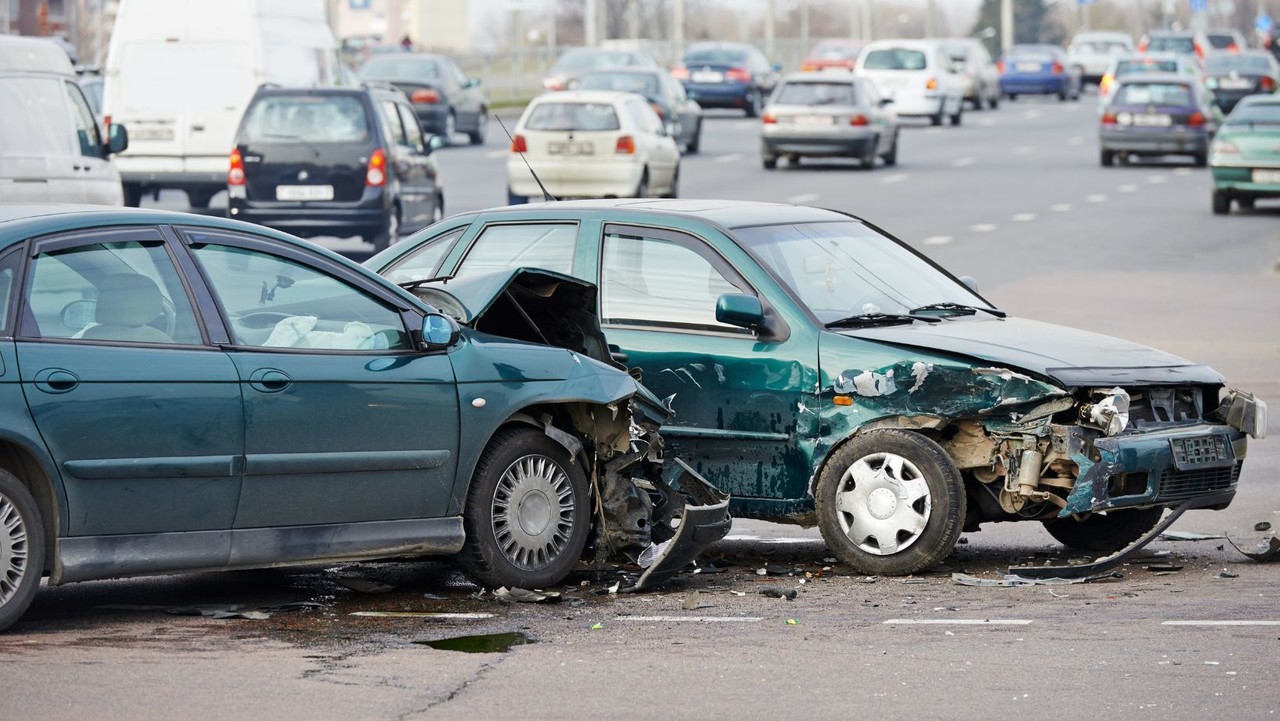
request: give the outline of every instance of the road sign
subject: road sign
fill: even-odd
[[[1257,15],[1255,22],[1255,27],[1257,31],[1264,33],[1270,32],[1274,27],[1274,22],[1270,15],[1264,14]]]
[[[1191,12],[1206,12],[1208,8],[1208,0],[1190,0],[1190,8]]]

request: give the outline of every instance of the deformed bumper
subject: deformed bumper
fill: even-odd
[[[673,577],[703,552],[709,546],[725,537],[731,528],[732,520],[728,509],[730,497],[717,489],[681,460],[677,459],[665,472],[664,486],[678,489],[680,495],[668,494],[666,499],[679,503],[679,507],[655,508],[655,523],[664,523],[669,527],[674,526],[675,534],[670,539],[654,545],[640,557],[640,564],[647,567],[634,586],[626,590],[642,590],[660,585]]]

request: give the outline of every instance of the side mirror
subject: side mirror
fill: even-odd
[[[112,124],[109,129],[108,137],[107,152],[110,154],[117,154],[122,152],[128,148],[129,142],[127,130],[125,126],[120,124]]]
[[[978,286],[975,279],[970,276],[960,276],[958,279],[962,284],[975,294],[979,294]]]
[[[880,99],[879,104],[881,107],[886,106],[892,104],[895,100],[891,97],[885,97]]]
[[[774,63],[771,67],[774,72],[781,72],[784,66],[780,63]]]
[[[426,144],[426,154],[430,154],[444,146],[444,138],[439,135],[431,135]]]
[[[739,327],[755,330],[764,324],[764,310],[760,300],[754,296],[742,294],[726,293],[717,298],[715,318],[719,322]]]
[[[467,80],[465,87],[470,88],[477,87],[481,85],[482,79],[478,77],[472,77]]]
[[[446,349],[457,343],[461,333],[461,329],[457,322],[451,318],[440,313],[430,313],[423,317],[422,334],[423,344],[426,350],[439,350]]]

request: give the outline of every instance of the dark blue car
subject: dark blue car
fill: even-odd
[[[683,83],[688,95],[704,108],[742,108],[748,118],[759,115],[766,99],[778,81],[780,66],[771,65],[762,52],[752,45],[741,43],[704,42],[691,44],[686,50],[680,63],[672,68],[671,75]]]
[[[1069,65],[1065,51],[1060,47],[1049,45],[1014,45],[1005,53],[997,64],[1001,74],[1000,85],[1002,94],[1012,100],[1023,94],[1056,95],[1062,100],[1078,100],[1082,91],[1082,75],[1079,67]]]

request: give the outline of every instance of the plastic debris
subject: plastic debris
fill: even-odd
[[[1164,572],[1175,572],[1183,570],[1183,566],[1170,563],[1164,563],[1160,564],[1151,564],[1144,567],[1146,570],[1159,573]]]
[[[1280,556],[1280,538],[1272,536],[1269,541],[1258,544],[1255,551],[1251,552],[1243,549],[1230,538],[1227,539],[1236,550],[1251,559],[1260,563],[1264,563],[1272,561]]]
[[[783,589],[776,587],[770,586],[759,589],[759,594],[774,598],[783,598],[789,601],[795,600],[798,594],[795,589]]]
[[[211,606],[207,605],[195,605],[191,606],[167,608],[165,612],[171,615],[190,616],[199,616],[217,619],[230,619],[263,620],[270,618],[270,614],[263,611],[245,611],[238,605]]]
[[[323,604],[313,601],[296,601],[260,608],[261,611],[272,613],[277,612],[291,612],[304,611],[314,609],[323,608]]]
[[[1234,573],[1224,570],[1217,575],[1218,579],[1219,578],[1227,579],[1238,578],[1239,574]]]
[[[604,627],[602,623],[595,623],[590,625],[589,630],[602,630]]]
[[[1222,539],[1226,536],[1182,531],[1166,531],[1159,536],[1160,540],[1171,541],[1193,541]]]
[[[502,633],[461,636],[430,641],[413,641],[414,644],[430,646],[434,649],[472,653],[494,653],[507,651],[514,646],[534,643],[526,634],[515,632]]]
[[[686,598],[682,604],[682,610],[695,610],[712,607],[712,604],[703,602],[701,600],[700,593],[697,591],[692,591]]]
[[[445,620],[480,620],[493,618],[494,614],[488,613],[436,612],[387,611],[358,611],[347,614],[351,616],[365,617],[400,618],[415,618]]]
[[[1254,530],[1259,532],[1263,532],[1271,530],[1272,526],[1270,522],[1263,521],[1258,523],[1254,525]]]
[[[525,603],[558,602],[561,600],[561,594],[557,592],[532,591],[527,589],[500,587],[494,591],[495,598],[501,602],[506,603],[518,602]]]
[[[798,621],[793,618],[789,618],[785,621],[787,625],[798,625]]]
[[[1116,572],[1109,572],[1076,578],[1029,578],[1012,574],[1008,574],[1000,578],[983,578],[961,573],[952,573],[952,581],[960,585],[982,587],[1014,587],[1036,585],[1068,585],[1104,581],[1123,578],[1123,574]]]
[[[379,594],[388,593],[395,590],[397,586],[361,578],[338,578],[333,581],[338,585],[353,591],[366,594]]]

